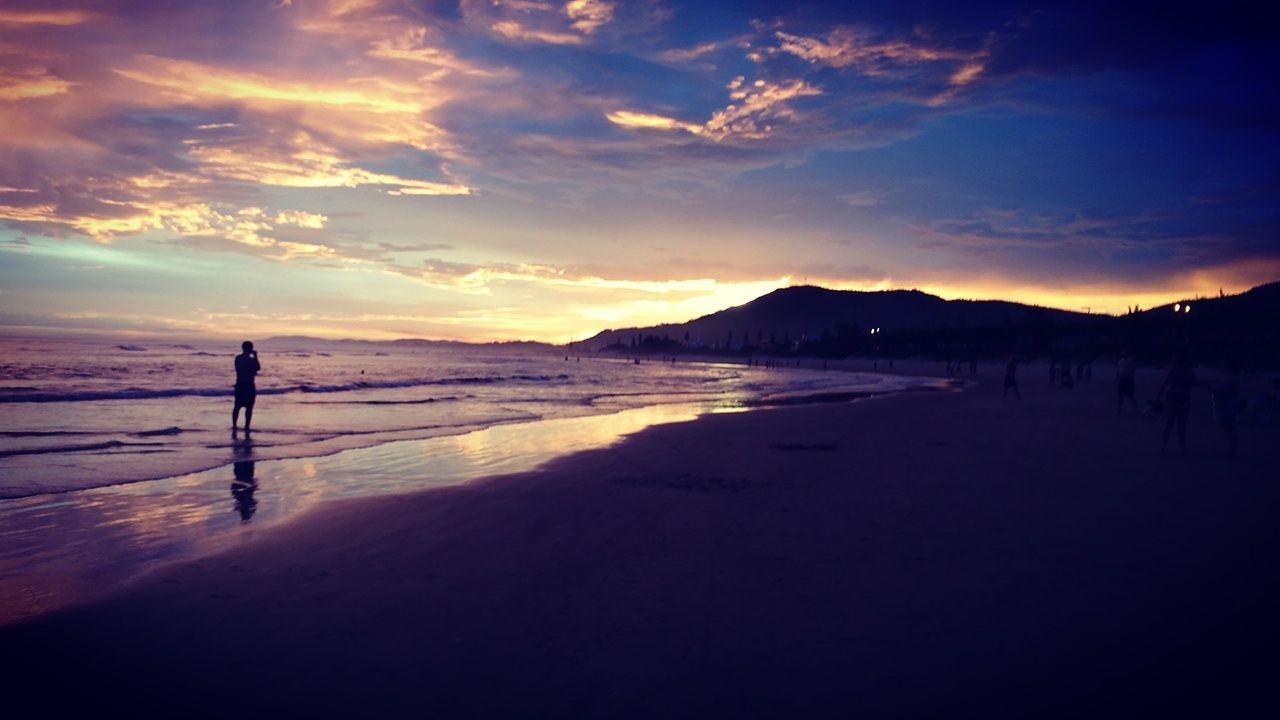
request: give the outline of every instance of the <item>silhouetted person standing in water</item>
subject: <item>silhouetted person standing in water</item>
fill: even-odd
[[[1003,388],[1002,397],[1006,397],[1011,388],[1016,396],[1020,401],[1020,393],[1017,385],[1016,374],[1017,365],[1015,358],[1010,357],[1006,366],[1003,384]]]
[[[246,341],[242,345],[243,352],[235,358],[236,381],[234,388],[234,401],[232,431],[235,432],[241,407],[245,408],[245,431],[249,434],[256,395],[255,375],[262,369],[252,342]]]
[[[1198,383],[1185,350],[1175,354],[1173,363],[1166,375],[1159,392],[1164,401],[1166,418],[1162,436],[1162,452],[1166,449],[1170,434],[1176,424],[1180,451],[1186,452],[1186,427],[1190,409],[1190,400],[1193,387]]]

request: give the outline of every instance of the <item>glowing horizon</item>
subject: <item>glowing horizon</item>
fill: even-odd
[[[1179,16],[1151,29],[1135,11],[1048,2],[1039,14],[1004,1],[919,15],[890,2],[840,8],[785,3],[461,0],[454,6],[405,0],[242,0],[200,4],[11,2],[0,17],[0,332],[238,337],[301,334],[323,337],[570,341],[612,328],[683,322],[803,281],[839,289],[915,288],[949,299],[997,299],[1105,314],[1245,289],[1280,277],[1280,213],[1273,168],[1280,165],[1269,57],[1257,48],[1248,12]]]

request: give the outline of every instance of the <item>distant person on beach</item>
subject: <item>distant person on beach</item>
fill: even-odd
[[[1161,452],[1166,449],[1171,432],[1176,426],[1180,451],[1186,452],[1186,427],[1190,409],[1190,401],[1192,390],[1198,382],[1186,352],[1180,350],[1175,356],[1172,364],[1167,372],[1158,394],[1164,403],[1165,421],[1162,436]]]
[[[1010,357],[1006,366],[1003,384],[1003,388],[1002,397],[1006,397],[1010,389],[1012,389],[1016,398],[1020,400],[1020,393],[1017,384],[1016,376],[1017,364],[1015,358]]]
[[[1135,395],[1135,383],[1136,361],[1128,350],[1123,350],[1117,363],[1117,407],[1116,414],[1119,415],[1126,400],[1130,403],[1135,413],[1139,413]]]
[[[236,431],[239,415],[241,408],[245,408],[245,431],[249,434],[256,394],[255,376],[261,369],[257,354],[253,347],[252,342],[246,341],[241,344],[243,352],[235,358],[236,381],[234,388],[234,399],[232,433]]]
[[[1237,418],[1240,407],[1241,382],[1239,365],[1234,358],[1228,357],[1224,363],[1223,374],[1217,383],[1211,386],[1214,414],[1226,437],[1228,457],[1235,457],[1237,449]]]

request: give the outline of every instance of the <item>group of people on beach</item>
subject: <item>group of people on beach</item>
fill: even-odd
[[[1214,415],[1225,436],[1228,456],[1235,456],[1238,444],[1238,417],[1241,404],[1241,380],[1239,363],[1232,357],[1225,358],[1221,378],[1212,383],[1198,380],[1186,351],[1178,351],[1167,371],[1155,398],[1149,402],[1142,414],[1148,417],[1159,414],[1165,416],[1161,439],[1161,452],[1167,451],[1170,438],[1176,430],[1179,449],[1185,452],[1187,423],[1190,413],[1192,390],[1198,386],[1207,388],[1211,392]],[[1139,412],[1136,396],[1136,358],[1126,349],[1121,352],[1116,365],[1116,414],[1120,416],[1127,402],[1135,413]],[[1071,366],[1067,363],[1050,362],[1050,383],[1068,389],[1075,386]],[[1017,357],[1010,357],[1006,363],[1002,387],[1002,398],[1012,392],[1017,399],[1021,399],[1017,381]],[[1092,376],[1090,364],[1080,363],[1076,369],[1076,377],[1087,380]],[[948,375],[952,371],[948,363]]]

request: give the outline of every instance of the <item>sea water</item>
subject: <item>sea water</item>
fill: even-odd
[[[664,362],[656,358],[637,363],[628,358],[567,356],[551,349],[505,349],[501,346],[408,346],[386,343],[342,343],[300,339],[261,342],[258,347],[261,364],[251,443],[255,460],[323,455],[392,441],[454,435],[502,424],[607,413],[665,403],[697,403],[731,407],[815,395],[893,391],[910,385],[914,380],[807,368],[769,369],[726,363]],[[233,463],[244,450],[246,436],[231,434],[234,343],[121,343],[0,338],[0,499],[176,476]]]
[[[253,435],[230,433],[234,345],[155,343],[126,344],[9,339],[0,342],[0,625],[93,598],[160,564],[217,551],[251,540],[256,531],[328,500],[402,493],[533,469],[557,456],[604,447],[654,424],[692,420],[700,414],[850,398],[934,385],[936,381],[795,367],[760,368],[731,363],[569,356],[546,349],[460,346],[434,347],[304,341],[262,342]]]

